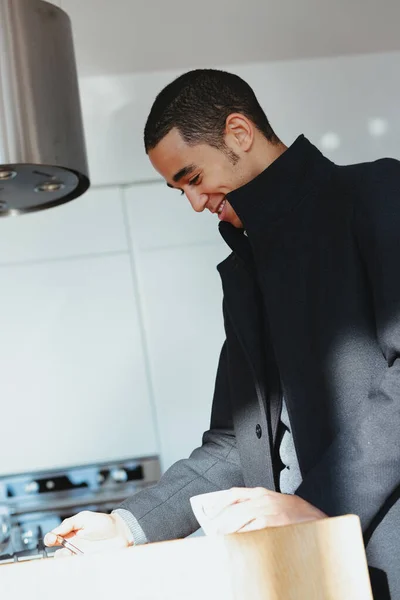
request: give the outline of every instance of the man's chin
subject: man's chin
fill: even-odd
[[[241,222],[239,218],[235,218],[228,221],[228,222],[236,228],[239,229],[244,229],[243,223]]]
[[[238,219],[222,219],[220,222],[228,223],[232,226],[238,229],[244,229],[244,227],[240,220]]]
[[[237,215],[231,208],[229,205],[229,209],[222,215],[220,217],[220,221],[228,223],[234,227],[238,229],[244,229],[244,225],[243,224]]]

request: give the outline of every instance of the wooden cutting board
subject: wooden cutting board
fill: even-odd
[[[226,536],[202,537],[152,544],[111,553],[59,559],[47,559],[18,564],[6,565],[0,568],[0,597],[9,600],[65,600],[127,598],[136,600],[372,600],[359,517],[350,515],[320,521]]]

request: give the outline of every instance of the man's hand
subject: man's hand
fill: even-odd
[[[239,532],[243,532],[271,527],[293,524],[306,521],[311,521],[326,518],[324,513],[298,496],[282,494],[262,488],[233,488],[227,492],[210,497],[210,503],[203,505],[203,510],[209,524],[214,532],[220,534],[227,534]]]
[[[105,552],[125,548],[132,544],[130,531],[126,523],[119,515],[115,514],[110,515],[88,511],[83,511],[72,517],[65,519],[60,525],[45,536],[45,544],[48,546],[60,546],[60,541],[57,537],[58,535],[66,539],[85,553],[90,553]],[[71,556],[71,552],[65,548],[55,553],[55,557]]]

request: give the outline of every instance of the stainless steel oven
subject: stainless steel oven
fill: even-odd
[[[83,510],[89,510],[110,513],[120,501],[144,488],[155,484],[161,475],[159,457],[153,456],[85,466],[78,466],[62,469],[0,477],[0,564],[51,557],[56,549],[47,549],[43,543],[44,535],[59,524],[63,519]]]

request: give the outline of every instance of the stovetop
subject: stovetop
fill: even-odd
[[[145,487],[156,483],[160,475],[160,466],[158,457],[146,457],[123,460],[119,462],[107,463],[85,466],[77,466],[66,469],[14,475],[0,478],[0,565],[16,562],[16,563],[53,557],[57,548],[47,548],[43,541],[45,534],[59,525],[64,519],[84,510],[109,513],[124,499]]]
[[[12,554],[8,554],[8,553],[0,555],[0,565],[8,564],[13,563],[17,563],[46,558],[52,558],[57,548],[47,548],[44,543],[42,538],[36,545],[35,547],[13,552]]]

